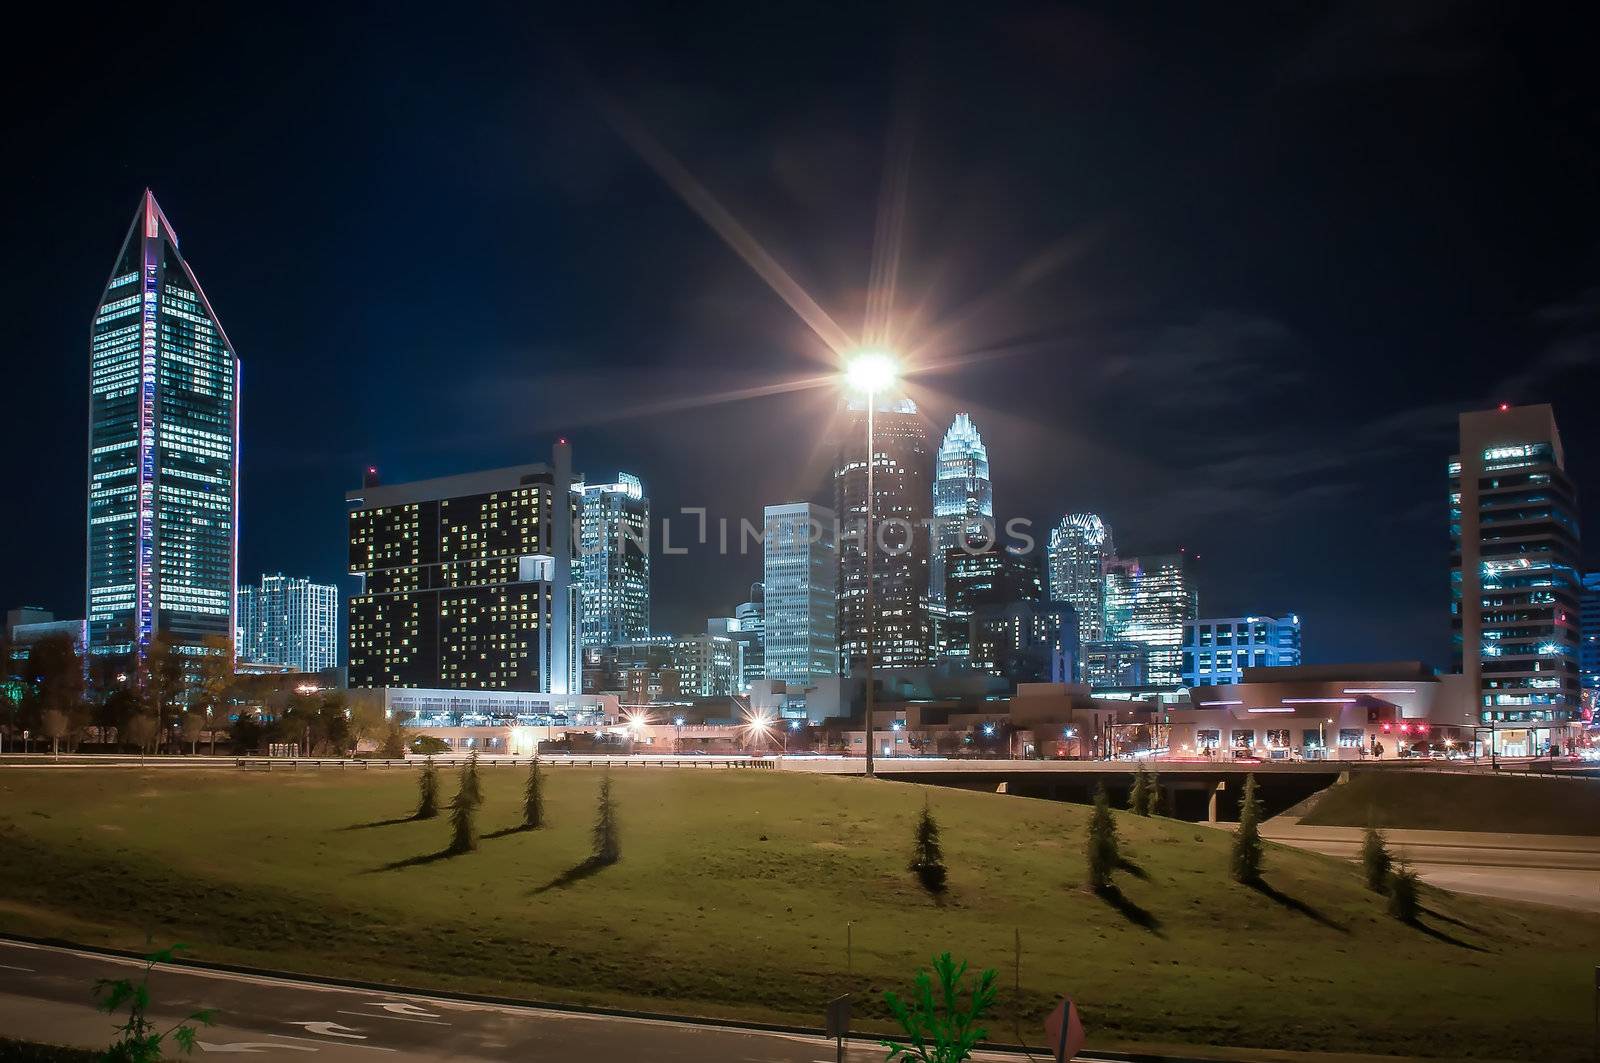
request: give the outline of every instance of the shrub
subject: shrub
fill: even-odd
[[[937,822],[932,815],[926,798],[915,829],[913,855],[909,866],[929,892],[937,894],[945,889],[947,870],[942,860],[942,853]]]
[[[1137,765],[1132,786],[1129,793],[1127,809],[1141,816],[1148,815],[1147,806],[1151,782],[1149,774],[1142,759]]]
[[[1159,783],[1159,774],[1152,772],[1148,782],[1142,814],[1146,816],[1162,816],[1166,814],[1164,793]]]
[[[1086,850],[1089,886],[1098,891],[1107,889],[1111,885],[1112,877],[1120,858],[1116,825],[1110,809],[1107,793],[1102,783],[1096,787],[1093,807],[1088,824]]]
[[[1416,923],[1420,913],[1419,882],[1416,873],[1403,866],[1390,875],[1388,885],[1388,913],[1394,918],[1404,923],[1411,924]]]
[[[192,1012],[184,1019],[163,1031],[146,1015],[150,1006],[149,974],[156,963],[170,964],[185,946],[175,945],[146,956],[143,974],[137,983],[127,979],[98,979],[94,986],[97,1008],[109,1015],[127,1009],[127,1020],[115,1028],[117,1037],[101,1057],[111,1063],[158,1063],[163,1057],[163,1044],[169,1037],[185,1055],[192,1051],[197,1031],[193,1024],[211,1025],[214,1013],[208,1009]]]
[[[1231,863],[1232,875],[1236,881],[1247,884],[1254,884],[1260,880],[1263,856],[1263,846],[1259,829],[1261,810],[1255,775],[1251,774],[1247,778],[1241,808],[1239,825],[1233,840]]]
[[[525,825],[530,828],[537,828],[543,826],[545,822],[543,795],[543,777],[540,761],[536,756],[531,763],[524,793],[523,812]]]
[[[592,831],[593,843],[592,861],[606,866],[620,861],[620,834],[617,820],[616,803],[612,795],[612,785],[610,773],[608,768],[602,777],[598,793],[596,820]]]
[[[1387,848],[1385,837],[1382,832],[1369,825],[1365,830],[1362,849],[1362,862],[1367,886],[1372,892],[1386,893],[1393,864],[1392,858]]]
[[[931,959],[933,971],[940,985],[937,999],[928,969],[917,972],[915,998],[907,1003],[890,990],[884,997],[888,1009],[905,1034],[905,1040],[887,1039],[880,1042],[889,1051],[885,1062],[957,1063],[971,1058],[973,1047],[988,1036],[988,1031],[977,1024],[995,1002],[997,973],[993,968],[981,971],[964,1007],[959,1001],[961,985],[968,967],[966,960],[957,966],[947,951]]]
[[[437,770],[430,756],[425,763],[418,780],[419,798],[418,806],[413,818],[418,820],[434,818],[439,814],[438,800],[439,786]]]
[[[474,749],[463,764],[460,773],[460,790],[475,807],[481,806],[483,802],[483,794],[478,765],[478,752]]]

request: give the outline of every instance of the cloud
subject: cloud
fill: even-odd
[[[1547,401],[1556,385],[1569,374],[1589,369],[1600,363],[1600,287],[1590,287],[1572,298],[1555,302],[1537,310],[1533,316],[1535,323],[1555,332],[1547,346],[1519,370],[1499,383],[1491,399],[1513,402]]]

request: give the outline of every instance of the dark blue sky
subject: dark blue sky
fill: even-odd
[[[698,398],[817,374],[819,341],[617,132],[618,115],[661,143],[851,333],[860,328],[886,156],[903,160],[907,182],[896,316],[947,370],[918,379],[937,431],[967,408],[990,446],[998,514],[1047,521],[1078,507],[1101,511],[1127,551],[1197,551],[1203,614],[1300,611],[1310,660],[1418,657],[1443,665],[1447,643],[1444,470],[1455,412],[1500,401],[1554,401],[1591,527],[1600,527],[1600,434],[1590,410],[1600,323],[1600,106],[1582,8],[1542,4],[1275,4],[970,7],[949,16],[852,5],[586,6],[583,16],[525,7],[387,5],[349,14],[183,5],[44,25],[11,64],[7,182],[13,238],[7,440],[17,475],[0,533],[0,600],[81,615],[88,320],[142,187],[153,186],[244,362],[242,567],[333,579],[343,572],[343,493],[374,463],[389,481],[540,459],[563,432],[591,477],[637,472],[662,513],[697,505],[736,521],[768,504],[823,492],[831,393],[811,390],[704,406]],[[656,626],[690,630],[744,598],[760,561],[695,553],[656,562]]]

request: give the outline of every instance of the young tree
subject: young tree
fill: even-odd
[[[483,794],[478,765],[478,753],[475,749],[469,755],[466,761],[461,768],[460,783],[462,793],[466,794],[475,807],[483,805]]]
[[[539,757],[534,757],[530,764],[527,780],[525,785],[523,806],[524,824],[529,828],[538,828],[545,825],[545,818],[543,794],[543,776]]]
[[[980,973],[964,1007],[960,1003],[961,985],[969,965],[963,960],[958,967],[947,952],[933,957],[932,966],[939,983],[937,996],[928,969],[917,972],[915,998],[907,1003],[892,991],[885,992],[885,1002],[891,1014],[904,1032],[905,1040],[885,1039],[879,1043],[889,1050],[885,1062],[954,1063],[970,1059],[973,1048],[987,1037],[988,1031],[978,1023],[993,1005],[997,996],[997,972],[991,968]]]
[[[59,752],[60,739],[81,730],[88,722],[83,661],[76,639],[69,635],[49,635],[32,645],[21,670],[24,683],[24,726],[37,726],[52,742],[52,753]]]
[[[1103,784],[1098,784],[1095,792],[1093,809],[1088,822],[1086,850],[1089,886],[1096,891],[1103,891],[1111,886],[1112,877],[1120,858],[1116,825],[1109,804],[1109,799]]]
[[[183,659],[164,638],[157,636],[151,640],[146,654],[143,690],[147,701],[147,709],[156,717],[156,747],[158,751],[167,738],[167,723],[185,693],[187,683]]]
[[[157,717],[151,713],[141,711],[133,714],[128,720],[126,726],[126,739],[142,754],[152,749],[159,727]]]
[[[1167,812],[1165,805],[1166,797],[1160,784],[1158,773],[1152,772],[1147,789],[1143,815],[1148,816],[1165,816]]]
[[[1391,916],[1400,921],[1409,924],[1415,924],[1420,913],[1419,882],[1416,873],[1403,865],[1390,875],[1388,885],[1388,911]]]
[[[939,828],[925,796],[924,804],[915,829],[913,855],[909,866],[926,890],[935,894],[941,893],[945,889],[947,870],[942,860]]]
[[[1247,777],[1241,808],[1239,825],[1233,840],[1231,859],[1231,871],[1235,880],[1245,884],[1253,884],[1259,881],[1262,867],[1263,847],[1259,829],[1261,810],[1256,779],[1253,773]]]
[[[70,725],[67,715],[58,709],[50,708],[44,710],[41,716],[40,728],[44,736],[50,739],[52,756],[59,752],[60,739],[68,733]]]
[[[596,818],[592,831],[593,846],[592,861],[602,865],[610,865],[620,860],[620,840],[615,801],[612,794],[612,783],[609,769],[605,770],[599,787]]]
[[[1137,764],[1133,783],[1129,793],[1127,809],[1141,816],[1149,815],[1147,808],[1149,798],[1151,779],[1142,760]]]
[[[1382,832],[1370,825],[1365,829],[1362,850],[1362,862],[1367,886],[1372,892],[1382,893],[1387,890],[1393,863],[1392,857],[1387,848],[1385,837]]]
[[[418,781],[419,795],[419,803],[413,818],[419,820],[434,818],[438,815],[438,795],[439,787],[437,770],[431,756],[425,762]]]
[[[235,683],[235,651],[232,639],[225,635],[210,635],[203,640],[203,654],[199,660],[198,686],[210,739],[210,754],[216,753],[216,738],[218,729],[227,724]]]
[[[183,741],[190,743],[191,756],[197,754],[198,741],[206,728],[207,722],[205,715],[198,711],[189,711],[183,713],[180,719],[180,733]]]
[[[192,1052],[197,1032],[195,1024],[211,1026],[214,1014],[210,1009],[191,1012],[187,1017],[164,1031],[147,1016],[150,1003],[148,977],[155,964],[172,964],[183,945],[175,945],[146,956],[143,974],[138,984],[129,979],[98,979],[94,986],[97,1009],[111,1015],[127,1008],[128,1020],[114,1028],[118,1038],[100,1058],[118,1063],[158,1063],[163,1057],[163,1043],[170,1037],[183,1054]]]
[[[458,854],[476,850],[478,846],[476,819],[479,803],[469,791],[465,766],[461,774],[458,792],[453,799],[451,816],[452,838],[448,851]]]
[[[237,753],[250,753],[255,751],[261,744],[265,731],[256,713],[241,708],[231,728],[231,737]]]
[[[379,749],[380,754],[385,759],[396,760],[405,759],[407,747],[407,734],[402,724],[395,720],[390,720],[386,726]]]

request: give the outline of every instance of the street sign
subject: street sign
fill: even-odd
[[[826,1009],[825,1022],[825,1037],[837,1039],[847,1036],[851,1016],[850,995],[843,995],[829,1002]]]
[[[1085,1036],[1076,1006],[1070,998],[1062,998],[1045,1022],[1049,1045],[1056,1063],[1070,1063],[1084,1046]]]

